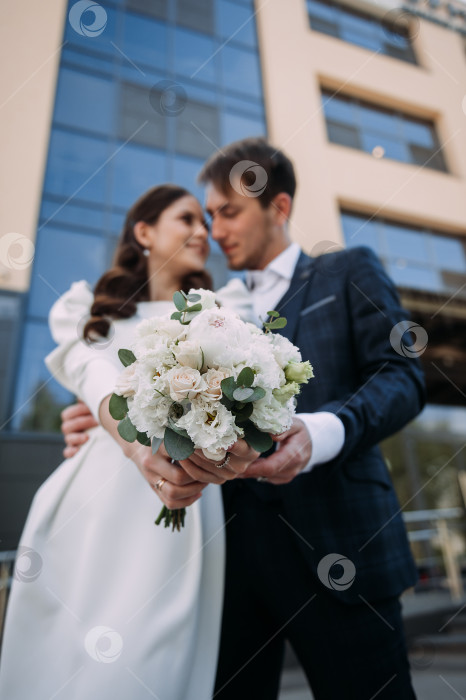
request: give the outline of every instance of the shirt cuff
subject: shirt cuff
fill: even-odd
[[[335,458],[341,450],[344,444],[345,436],[345,429],[343,423],[334,413],[328,412],[318,412],[314,413],[300,413],[295,416],[302,420],[308,430],[311,440],[312,445],[311,458],[301,473],[305,473],[310,472],[313,467],[319,464],[325,463]]]

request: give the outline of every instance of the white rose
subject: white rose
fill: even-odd
[[[179,343],[173,350],[173,352],[177,361],[180,365],[192,367],[198,369],[202,369],[202,351],[198,342],[187,340]]]
[[[222,396],[221,384],[222,380],[232,375],[232,371],[225,368],[214,369],[210,368],[203,376],[204,380],[206,384],[206,388],[201,392],[202,396],[208,400],[220,400]]]
[[[192,399],[201,391],[205,388],[205,383],[200,372],[196,369],[189,367],[177,367],[170,371],[166,376],[169,382],[170,392],[170,397],[175,401],[180,401],[186,398]]]
[[[124,368],[117,381],[115,388],[115,393],[126,398],[134,396],[138,388],[139,379],[136,373],[136,362]]]

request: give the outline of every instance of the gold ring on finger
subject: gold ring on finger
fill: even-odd
[[[158,491],[162,491],[163,486],[166,481],[166,479],[165,478],[161,478],[155,483],[155,487]]]

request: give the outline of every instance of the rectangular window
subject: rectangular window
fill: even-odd
[[[311,29],[318,31],[370,50],[415,64],[417,63],[411,42],[408,29],[402,26],[398,26],[393,22],[389,23],[367,14],[351,9],[346,6],[324,0],[307,0],[307,8]]]
[[[433,122],[415,118],[395,110],[385,108],[339,93],[333,93],[327,90],[322,90],[323,109],[326,121],[328,138],[331,142],[365,151],[377,158],[385,157],[390,159],[422,166],[445,172],[447,169]]]
[[[347,248],[363,245],[370,247],[380,258],[389,274],[397,285],[401,287],[449,295],[456,293],[460,296],[466,297],[466,237],[450,236],[430,229],[405,225],[379,217],[370,217],[347,211],[341,211],[341,221]]]

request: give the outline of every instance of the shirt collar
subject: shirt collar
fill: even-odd
[[[270,272],[279,278],[291,281],[297,263],[301,252],[301,248],[298,244],[293,242],[281,253],[277,256],[262,270],[246,270],[246,283],[249,290],[257,284],[258,278],[267,276]]]

